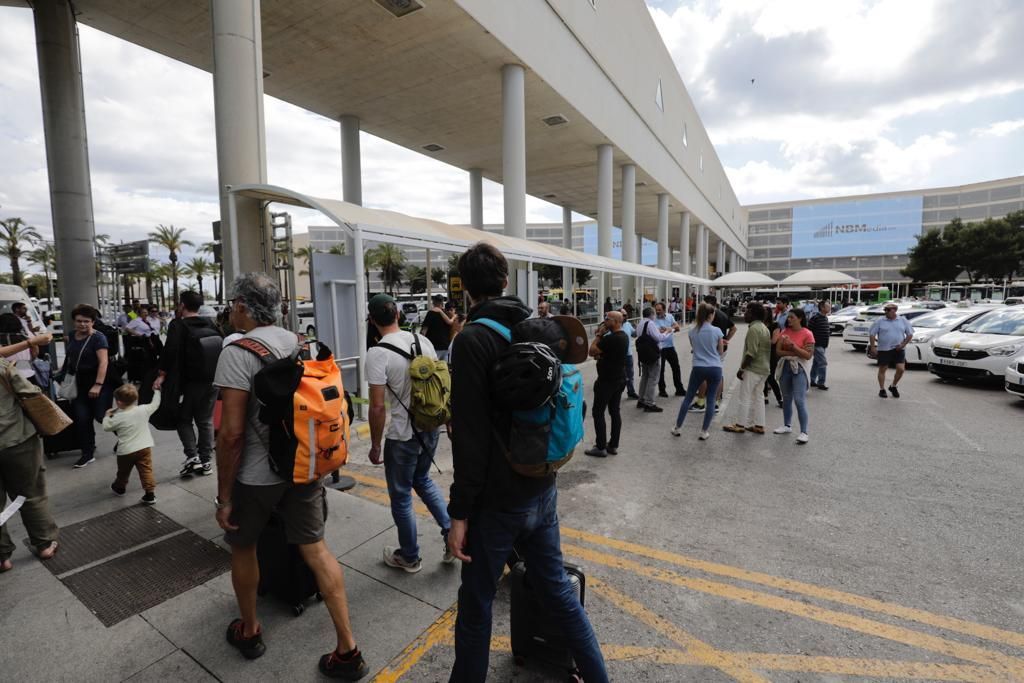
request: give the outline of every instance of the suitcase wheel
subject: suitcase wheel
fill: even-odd
[[[305,610],[305,606],[302,604],[295,604],[292,609],[294,616],[298,617],[303,614]]]
[[[321,602],[324,600],[323,596],[318,590],[315,594],[315,597],[316,601]]]

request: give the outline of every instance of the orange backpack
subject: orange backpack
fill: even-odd
[[[284,358],[276,359],[268,348],[256,339],[244,337],[231,343],[256,354],[264,364],[253,380],[253,392],[260,405],[259,420],[270,427],[269,460],[271,469],[281,477],[296,484],[311,483],[340,468],[347,462],[350,422],[349,409],[340,371],[330,350],[320,343],[317,359],[301,359],[300,354],[309,345],[300,345],[295,352]]]

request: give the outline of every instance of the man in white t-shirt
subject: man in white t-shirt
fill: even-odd
[[[368,303],[370,320],[381,335],[380,342],[366,353],[366,366],[370,405],[369,418],[371,438],[370,461],[378,465],[382,460],[381,447],[388,410],[384,402],[390,403],[390,418],[383,449],[383,459],[393,518],[398,531],[399,547],[384,546],[383,560],[387,565],[413,573],[418,572],[422,566],[417,539],[416,516],[413,509],[411,493],[414,489],[440,526],[444,545],[443,562],[450,563],[455,560],[446,546],[450,523],[443,495],[430,477],[429,470],[437,445],[438,433],[417,431],[410,418],[411,399],[410,358],[421,354],[433,359],[438,357],[428,338],[400,330],[398,323],[399,314],[395,300],[386,294],[377,294]]]

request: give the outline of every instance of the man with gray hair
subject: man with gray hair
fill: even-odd
[[[221,352],[214,383],[221,389],[222,419],[217,441],[218,494],[215,501],[217,522],[225,532],[225,540],[231,547],[232,581],[241,616],[228,626],[227,641],[249,659],[260,657],[265,651],[260,623],[255,612],[259,571],[255,546],[274,509],[281,515],[287,542],[298,546],[302,558],[310,568],[333,620],[337,637],[336,649],[320,658],[319,668],[327,677],[357,680],[369,671],[355,643],[350,624],[342,569],[324,541],[325,492],[322,481],[300,485],[284,480],[271,470],[269,460],[269,427],[259,422],[259,405],[252,387],[254,378],[264,361],[243,347],[230,344]],[[237,277],[230,287],[228,306],[232,327],[265,347],[278,359],[296,352],[299,342],[296,335],[276,325],[281,309],[281,294],[273,279],[262,273],[246,273]]]

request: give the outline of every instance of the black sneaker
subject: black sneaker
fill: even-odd
[[[627,398],[631,400],[639,400],[639,395],[635,393],[627,393]]]
[[[660,407],[652,404],[644,406],[644,411],[650,413],[660,413],[664,410]]]
[[[679,397],[684,397],[686,392],[682,390],[676,390],[674,394],[674,396]]]
[[[643,409],[648,405],[641,400],[638,400],[636,406],[637,409]]]
[[[893,385],[889,387],[889,391],[891,394],[893,398],[900,398],[900,394],[898,388],[894,385]]]
[[[585,451],[585,455],[596,457],[603,458],[607,456],[607,452],[603,449],[596,447],[594,447]]]
[[[605,450],[608,455],[617,455],[617,448],[613,447],[609,447],[605,449]]]
[[[201,465],[198,457],[189,457],[184,461],[178,475],[183,478],[190,478],[201,470]]]
[[[124,496],[127,491],[123,488],[119,489],[116,485],[116,483],[112,483],[110,488],[115,495],[120,496]]]
[[[888,396],[885,390],[884,389],[880,389],[878,393],[879,398],[888,398]]]
[[[73,468],[83,468],[89,464],[95,462],[95,458],[93,454],[84,454],[73,464]]]
[[[202,463],[200,467],[194,470],[194,473],[199,475],[206,476],[212,474],[213,469],[211,462],[207,461]]]
[[[266,651],[266,647],[263,641],[261,631],[248,638],[244,637],[243,621],[239,618],[231,622],[227,630],[226,636],[227,642],[236,648],[248,659],[256,659],[263,655]]]
[[[827,391],[829,388],[828,386],[822,383],[820,383],[815,386],[819,389]]]
[[[156,498],[154,492],[146,492],[140,500],[141,503],[145,505],[152,505],[156,503]]]
[[[663,390],[660,390],[658,394],[659,397],[666,398],[669,396],[667,392]]]
[[[341,655],[334,651],[322,656],[319,661],[319,669],[326,677],[354,681],[366,676],[369,671],[361,652],[356,648],[352,652]]]

